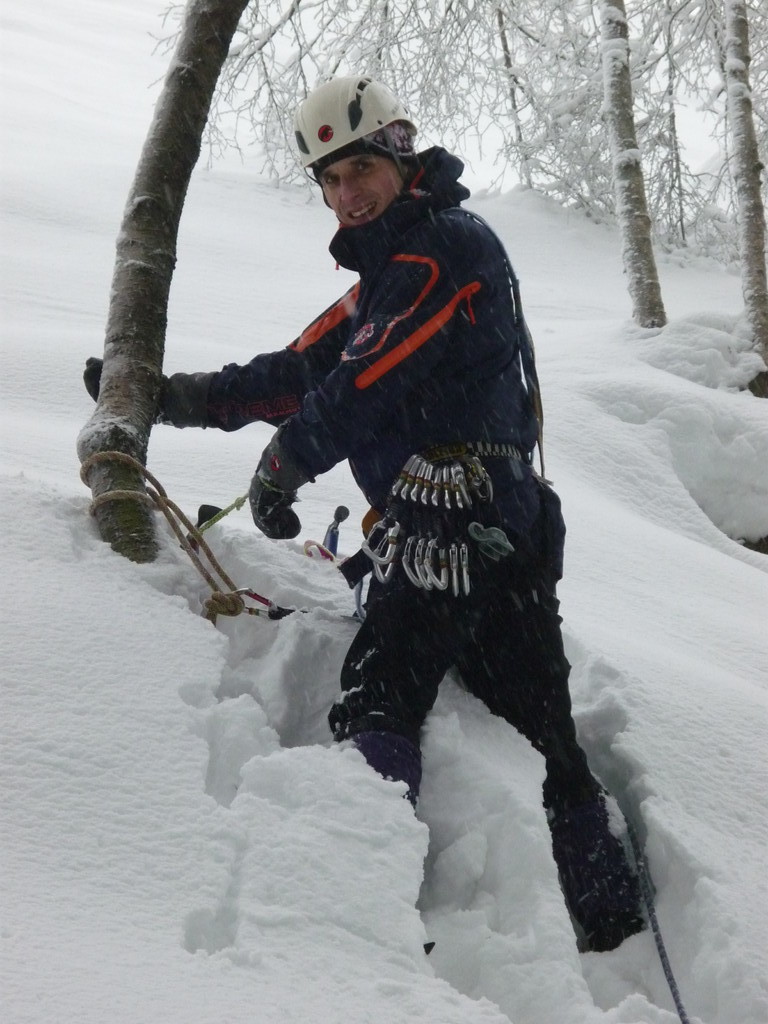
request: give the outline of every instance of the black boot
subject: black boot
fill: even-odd
[[[597,800],[560,813],[550,823],[553,842],[553,851],[566,901],[573,917],[583,931],[587,950],[604,951],[616,948],[626,938],[642,930],[645,925],[641,910],[641,898],[638,880],[629,863],[622,842],[611,833],[604,799],[601,795]]]

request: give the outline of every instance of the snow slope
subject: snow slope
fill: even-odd
[[[415,818],[398,785],[378,779],[354,750],[332,747],[324,720],[354,627],[352,596],[331,564],[304,556],[300,542],[269,543],[239,511],[207,535],[235,581],[305,610],[277,622],[246,616],[209,623],[199,613],[208,587],[170,536],[153,566],[132,566],[102,545],[88,516],[89,492],[79,483],[75,441],[92,408],[79,378],[86,355],[101,352],[116,229],[165,64],[147,34],[160,31],[157,0],[19,4],[2,6],[2,468],[5,580],[2,622],[2,1018],[17,1024],[146,1022],[300,1024],[664,1024],[678,1020],[649,931],[608,954],[579,954],[559,890],[541,803],[542,762],[526,742],[448,678],[424,734],[424,792]],[[765,760],[767,559],[736,542],[768,534],[768,408],[740,388],[757,366],[740,321],[740,281],[714,265],[665,258],[661,270],[670,326],[650,333],[631,326],[615,235],[522,192],[472,201],[504,238],[521,279],[545,394],[547,469],[563,498],[569,534],[562,604],[578,726],[591,762],[638,825],[653,875],[660,923],[687,1012],[700,1024],[764,1024],[768,1019]],[[166,353],[168,371],[210,369],[284,344],[350,283],[325,252],[333,226],[322,203],[259,180],[249,168],[246,162],[198,168],[184,213]],[[156,429],[149,466],[183,508],[230,501],[244,491],[270,429],[258,425],[234,435]],[[303,539],[320,539],[339,502],[353,510],[340,539],[343,553],[355,551],[363,505],[344,466],[302,491]]]

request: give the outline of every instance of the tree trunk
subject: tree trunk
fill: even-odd
[[[100,393],[95,412],[78,436],[77,449],[82,464],[98,453],[114,451],[129,455],[144,465],[161,382],[168,300],[176,256],[178,226],[191,174],[200,153],[201,140],[214,90],[232,38],[248,0],[189,0],[184,25],[143,148],[125,210],[117,243],[107,325]],[[98,461],[83,468],[94,497],[94,513],[102,538],[120,553],[138,562],[153,561],[157,552],[153,512],[143,500],[146,494],[140,471],[117,461]],[[109,491],[134,491],[138,500],[128,497],[104,498]]]
[[[681,146],[677,126],[676,107],[676,85],[677,73],[673,54],[674,42],[669,22],[665,32],[665,48],[667,60],[667,79],[666,100],[667,112],[666,125],[669,138],[669,148],[672,167],[672,173],[669,185],[669,224],[676,232],[682,245],[686,245],[686,234],[684,204],[684,191],[682,171]]]
[[[729,119],[733,145],[732,159],[738,206],[738,231],[742,286],[746,314],[758,351],[768,365],[768,285],[765,254],[766,230],[765,212],[761,191],[761,174],[764,168],[760,159],[754,125],[751,94],[748,75],[750,59],[748,20],[745,0],[726,0],[725,7],[726,52],[725,71]],[[749,387],[761,397],[768,397],[768,372],[761,372]]]
[[[499,6],[496,11],[499,35],[502,47],[504,67],[508,85],[511,115],[513,120],[517,150],[519,154],[521,172],[523,179],[523,183],[527,188],[532,189],[533,185],[529,158],[523,142],[523,136],[518,107],[516,90],[517,80],[514,71],[503,11]]]
[[[662,299],[651,239],[651,221],[648,213],[645,188],[635,127],[629,60],[628,31],[624,0],[601,0],[602,52],[605,118],[607,123],[613,164],[613,177],[617,216],[622,242],[623,262],[633,306],[633,318],[643,327],[661,327],[667,322]]]

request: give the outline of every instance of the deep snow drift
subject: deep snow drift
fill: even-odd
[[[88,514],[89,493],[79,482],[74,440],[92,411],[80,379],[84,358],[101,350],[115,240],[123,205],[165,61],[151,56],[147,32],[157,29],[155,0],[123,6],[45,1],[4,15],[2,457],[5,580],[2,625],[2,1016],[15,1022],[347,1024],[667,1024],[677,1019],[650,933],[635,936],[612,954],[579,954],[557,883],[541,801],[542,761],[526,742],[448,678],[424,734],[425,780],[418,814],[352,750],[332,746],[324,720],[354,626],[352,595],[331,563],[305,557],[301,542],[269,543],[239,511],[207,534],[225,569],[239,584],[305,610],[277,622],[246,616],[210,624],[199,613],[208,587],[164,527],[161,559],[150,567],[128,564],[100,542]],[[475,198],[472,205],[500,231],[516,266],[537,348],[546,408],[547,469],[563,498],[569,533],[561,595],[578,727],[591,761],[638,825],[655,881],[659,921],[690,1018],[705,1024],[766,1024],[766,1002],[766,612],[768,560],[737,542],[768,533],[768,407],[740,389],[757,367],[742,326],[739,278],[707,263],[662,258],[661,273],[670,326],[650,333],[630,325],[616,236],[525,193]],[[349,284],[325,251],[333,225],[322,203],[258,180],[245,164],[197,171],[184,214],[166,350],[167,371],[209,369],[285,344]],[[270,428],[258,425],[234,435],[156,428],[148,465],[189,513],[202,501],[225,504],[244,492]],[[301,492],[302,538],[320,539],[339,502],[353,511],[342,530],[341,552],[355,551],[363,505],[344,466]]]

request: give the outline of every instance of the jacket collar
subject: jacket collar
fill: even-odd
[[[461,160],[440,147],[434,147],[418,154],[419,168],[411,183],[394,203],[376,220],[358,227],[340,227],[329,246],[331,254],[341,266],[364,275],[369,272],[394,248],[405,231],[431,214],[457,206],[471,194],[458,180],[465,166]]]

